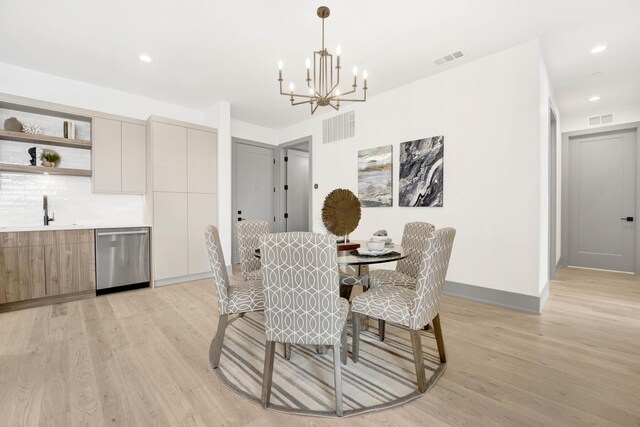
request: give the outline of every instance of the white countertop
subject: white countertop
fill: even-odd
[[[152,226],[148,224],[110,224],[106,225],[84,224],[56,224],[55,222],[48,226],[41,225],[31,226],[20,226],[0,227],[0,232],[18,232],[41,231],[71,230],[82,229],[96,229],[127,228],[150,227]]]

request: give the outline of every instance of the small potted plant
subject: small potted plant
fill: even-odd
[[[40,157],[41,161],[41,165],[45,167],[57,167],[59,164],[61,159],[60,155],[56,152],[52,150],[43,150],[43,151]]]

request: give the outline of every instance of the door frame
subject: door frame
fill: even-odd
[[[626,131],[636,131],[636,195],[640,189],[640,121],[629,123],[568,132],[562,133],[562,170],[561,213],[561,266],[568,266],[569,253],[569,218],[570,184],[569,186],[570,172],[569,168],[570,162],[570,151],[569,147],[571,140],[582,138],[618,133]],[[640,197],[636,196],[635,217],[634,223],[635,229],[635,251],[634,274],[640,275],[640,227],[638,227],[638,215],[640,215]]]
[[[277,195],[278,219],[277,223],[279,231],[285,231],[286,225],[284,218],[284,214],[286,211],[286,200],[284,190],[284,182],[286,182],[286,178],[284,174],[286,170],[284,159],[286,149],[290,149],[301,144],[308,143],[309,165],[309,225],[310,231],[313,231],[314,222],[313,221],[313,192],[314,188],[313,179],[313,140],[311,135],[300,138],[278,145],[277,149],[278,167],[276,172],[278,177]]]
[[[232,265],[240,263],[236,257],[237,247],[236,231],[237,217],[237,197],[235,185],[236,181],[235,175],[236,173],[236,160],[237,156],[236,152],[236,148],[238,144],[248,145],[263,148],[269,149],[273,151],[274,159],[277,158],[278,147],[274,145],[235,137],[232,137],[231,170],[231,247],[232,251],[230,259]],[[278,167],[279,168],[278,162],[274,162],[274,175],[273,180],[275,188],[277,189],[279,185],[278,179],[279,175]],[[278,208],[277,207],[278,199],[276,190],[276,196],[274,200],[274,216],[277,216]],[[278,221],[276,221],[276,227],[278,227]]]
[[[557,259],[557,142],[558,124],[557,115],[551,101],[549,101],[549,138],[548,142],[549,154],[548,158],[549,162],[548,197],[548,207],[549,211],[548,216],[549,231],[548,236],[548,256],[549,264],[548,279],[552,281],[555,277],[558,269],[559,263]]]

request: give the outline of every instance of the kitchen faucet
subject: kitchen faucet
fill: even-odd
[[[43,201],[44,221],[44,226],[48,226],[50,222],[55,220],[55,213],[53,213],[52,217],[49,217],[48,212],[48,200],[46,195],[43,196]]]

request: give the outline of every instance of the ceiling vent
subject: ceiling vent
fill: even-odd
[[[327,119],[323,120],[323,143],[329,143],[353,137],[355,136],[355,111],[350,111],[345,113],[337,115]]]
[[[592,116],[588,118],[588,126],[590,127],[604,125],[613,123],[613,115],[611,112],[610,114],[606,114],[597,116]]]
[[[444,56],[434,61],[438,65],[442,65],[460,58],[464,56],[463,52],[459,51],[457,51],[450,54]]]

